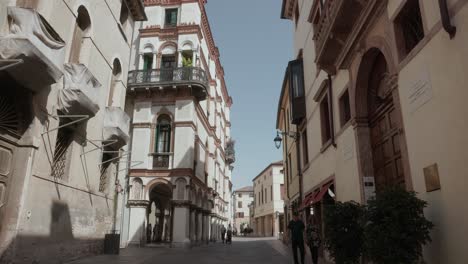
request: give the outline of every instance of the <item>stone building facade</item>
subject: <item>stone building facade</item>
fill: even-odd
[[[0,2],[0,106],[0,250],[2,263],[60,263],[87,255],[102,253],[105,234],[115,233],[117,220],[116,207],[123,194],[117,173],[125,168],[121,162],[121,149],[128,141],[129,116],[124,113],[126,82],[131,50],[131,43],[135,22],[147,19],[140,0],[56,0],[7,0]]]
[[[250,227],[250,212],[249,205],[253,202],[254,198],[253,187],[251,186],[247,186],[242,188],[238,189],[233,192],[232,204],[234,216],[233,217],[233,227],[239,233],[243,232],[241,227],[247,228],[245,227]]]
[[[423,248],[425,263],[456,263],[468,258],[464,234],[468,233],[468,225],[461,220],[467,217],[468,207],[458,196],[464,192],[467,181],[463,174],[468,157],[466,147],[468,126],[465,102],[468,93],[464,84],[468,75],[466,61],[468,34],[468,6],[466,1],[454,0],[441,1],[421,0],[355,1],[351,0],[331,1],[284,0],[281,16],[295,23],[295,60],[289,65],[282,94],[290,96],[291,112],[290,126],[294,128],[297,141],[300,148],[298,162],[302,193],[300,209],[309,214],[309,210],[321,217],[323,199],[352,200],[363,203],[387,186],[398,185],[417,192],[419,197],[429,202],[425,214],[436,226],[431,235],[433,242]],[[285,165],[293,166],[285,155]],[[285,109],[279,109],[279,119]]]
[[[232,193],[231,173],[235,159],[234,154],[234,144],[230,132],[230,109],[232,102],[224,78],[224,71],[220,61],[220,54],[213,38],[205,9],[205,1],[192,1],[170,0],[166,1],[146,0],[144,9],[149,19],[142,23],[135,37],[134,68],[128,73],[127,107],[131,113],[131,162],[128,204],[128,229],[123,237],[123,247],[129,244],[170,243],[174,246],[185,246],[206,243],[212,240],[220,240],[220,227],[229,225]]]
[[[260,236],[276,237],[279,238],[284,231],[284,185],[283,162],[279,160],[279,162],[272,163],[265,168],[261,173],[253,179],[254,197],[254,223],[253,227],[255,235]]]

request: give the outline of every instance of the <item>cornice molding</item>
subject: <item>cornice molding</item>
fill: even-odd
[[[148,26],[144,28],[139,30],[141,38],[156,37],[160,38],[162,40],[177,39],[179,35],[197,34],[200,39],[203,39],[203,35],[200,26],[196,24],[182,24],[175,27],[166,28],[162,28],[159,26]]]
[[[127,205],[130,207],[141,207],[145,208],[148,207],[149,203],[149,201],[145,200],[128,200]]]
[[[145,0],[144,3],[145,6],[163,6],[178,5],[186,3],[196,3],[200,1],[198,0]]]

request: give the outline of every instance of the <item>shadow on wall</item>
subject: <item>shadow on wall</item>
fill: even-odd
[[[49,236],[41,235],[30,235],[19,231],[17,235],[5,250],[0,258],[0,263],[17,264],[38,264],[42,263],[53,264],[63,263],[87,256],[94,255],[102,253],[104,244],[103,239],[76,239],[73,234],[70,213],[68,205],[62,202],[54,201],[51,210],[51,220],[49,229],[50,231]]]

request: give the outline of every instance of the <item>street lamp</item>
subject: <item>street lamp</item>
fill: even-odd
[[[278,150],[281,146],[282,139],[280,135],[279,136],[279,132],[277,132],[277,135],[274,139],[275,145]]]
[[[281,146],[282,140],[282,136],[286,135],[294,139],[295,140],[297,140],[298,136],[298,133],[294,132],[288,132],[290,133],[279,131],[277,131],[277,135],[274,139],[274,142],[277,149],[279,149]]]

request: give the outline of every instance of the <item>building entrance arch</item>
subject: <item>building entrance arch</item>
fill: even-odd
[[[376,194],[388,186],[398,185],[411,189],[408,172],[408,167],[405,138],[398,92],[397,88],[398,78],[383,52],[377,48],[371,48],[364,55],[360,64],[356,80],[355,93],[355,125],[357,140],[358,155],[360,174],[364,182],[364,186],[369,186],[370,179],[374,180]]]
[[[172,241],[172,235],[171,233],[173,220],[172,217],[172,188],[169,184],[163,183],[160,183],[153,185],[149,192],[149,199],[150,203],[147,209],[147,243],[168,243]]]

